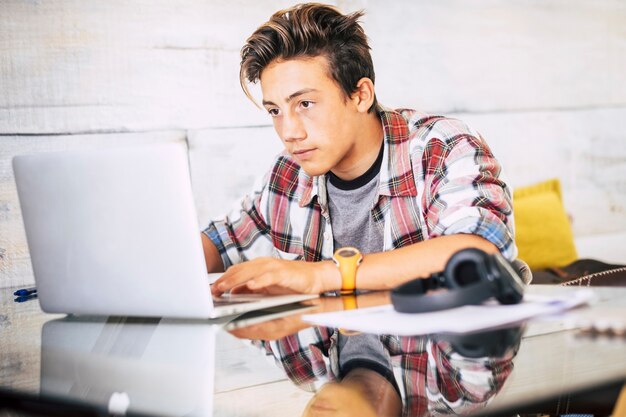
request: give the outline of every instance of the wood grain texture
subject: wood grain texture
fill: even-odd
[[[365,25],[370,37],[377,74],[377,86],[380,100],[394,106],[418,106],[441,112],[489,112],[589,108],[626,105],[626,84],[622,81],[626,69],[626,3],[619,0],[519,0],[507,1],[493,0],[474,2],[460,0],[428,1],[368,1]]]
[[[23,285],[31,285],[34,281],[20,208],[11,163],[13,156],[24,153],[47,152],[68,149],[95,149],[111,147],[142,145],[169,142],[186,143],[185,131],[156,132],[115,134],[75,135],[51,136],[12,136],[0,138],[1,147],[0,152],[0,287]]]
[[[243,95],[238,84],[239,50],[249,34],[275,10],[293,4],[289,1],[263,1],[252,4],[241,1],[126,2],[118,1],[100,3],[72,1],[25,2],[14,0],[0,3],[0,112],[0,132],[25,133],[78,132],[97,130],[142,130],[257,125],[265,118]],[[416,106],[442,112],[474,112],[626,106],[626,85],[621,81],[626,69],[626,4],[619,0],[484,1],[436,0],[383,2],[366,0],[337,2],[346,11],[365,8],[364,26],[370,38],[377,75],[378,95],[382,102],[395,106]]]
[[[250,340],[241,340],[223,330],[216,334],[215,377],[215,385],[214,390],[216,394],[223,393],[228,393],[245,387],[261,385],[288,381],[285,371],[277,366],[273,356],[267,356],[264,351],[251,345]]]
[[[313,394],[299,389],[290,381],[281,381],[258,386],[250,386],[225,393],[216,393],[214,400],[214,416],[245,417],[256,416],[260,417],[271,416],[282,417],[301,416]]]
[[[575,238],[575,245],[580,258],[596,259],[611,264],[618,265],[622,265],[626,264],[626,248],[624,242],[626,242],[626,230],[620,231],[613,231],[603,234],[583,235]]]
[[[626,231],[626,109],[611,109],[571,111],[551,111],[503,114],[460,114],[454,115],[475,127],[485,138],[494,153],[503,165],[506,178],[514,188],[556,177],[561,181],[565,208],[572,215],[574,236],[582,236],[620,231]]]
[[[254,128],[210,129],[189,131],[190,166],[192,175],[192,184],[196,201],[199,223],[203,229],[210,219],[221,218],[231,210],[239,206],[239,202],[246,195],[251,195],[256,181],[261,179],[271,167],[273,159],[284,148],[272,126]]]
[[[0,296],[0,387],[24,391],[35,395],[39,393],[40,386],[41,342],[40,336],[45,322],[62,316],[50,314],[43,314],[37,302],[33,301],[18,304],[14,302],[12,294],[7,290],[3,290]]]
[[[0,2],[0,132],[17,133],[67,133],[71,132],[155,130],[215,126],[257,125],[265,115],[248,101],[239,87],[239,51],[248,36],[276,10],[293,3],[285,0],[267,1],[253,4],[242,1],[210,1],[192,0],[173,2],[167,0],[126,2],[119,0],[107,2],[64,1],[30,2],[12,0]]]

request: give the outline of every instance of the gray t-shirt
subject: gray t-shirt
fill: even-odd
[[[375,199],[378,195],[379,175],[376,175],[373,179],[359,188],[347,190],[338,188],[329,180],[327,184],[328,202],[335,250],[342,247],[349,246],[355,247],[365,254],[383,251],[383,231],[381,226],[376,224],[371,212]]]
[[[348,246],[356,247],[363,254],[382,252],[384,248],[384,238],[382,224],[377,224],[371,211],[377,201],[380,173],[384,150],[384,144],[382,144],[376,160],[368,170],[358,178],[348,181],[339,179],[331,171],[327,175],[327,185],[328,205],[333,233],[335,250]]]

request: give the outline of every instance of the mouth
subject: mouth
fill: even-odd
[[[314,148],[311,148],[307,149],[294,150],[291,153],[296,159],[303,160],[309,159],[312,155],[316,149]]]

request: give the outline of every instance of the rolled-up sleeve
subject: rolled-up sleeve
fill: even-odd
[[[238,263],[261,256],[272,256],[273,246],[270,236],[270,229],[265,220],[261,208],[263,203],[266,186],[264,185],[242,200],[240,205],[223,219],[211,221],[203,232],[213,243],[219,251],[225,268]]]
[[[501,177],[501,166],[479,134],[459,121],[448,121],[442,130],[433,129],[423,149],[421,163],[426,186],[423,198],[424,216],[430,238],[439,236],[463,233],[479,235],[494,244],[507,259],[512,260],[518,255],[514,239],[514,226],[511,191]]]

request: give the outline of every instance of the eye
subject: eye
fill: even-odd
[[[304,100],[305,101],[301,101],[300,104],[301,107],[307,109],[305,108],[310,108],[314,103],[312,101]]]
[[[267,109],[269,115],[273,117],[277,117],[279,114],[279,109],[275,108],[269,108],[271,109]]]

